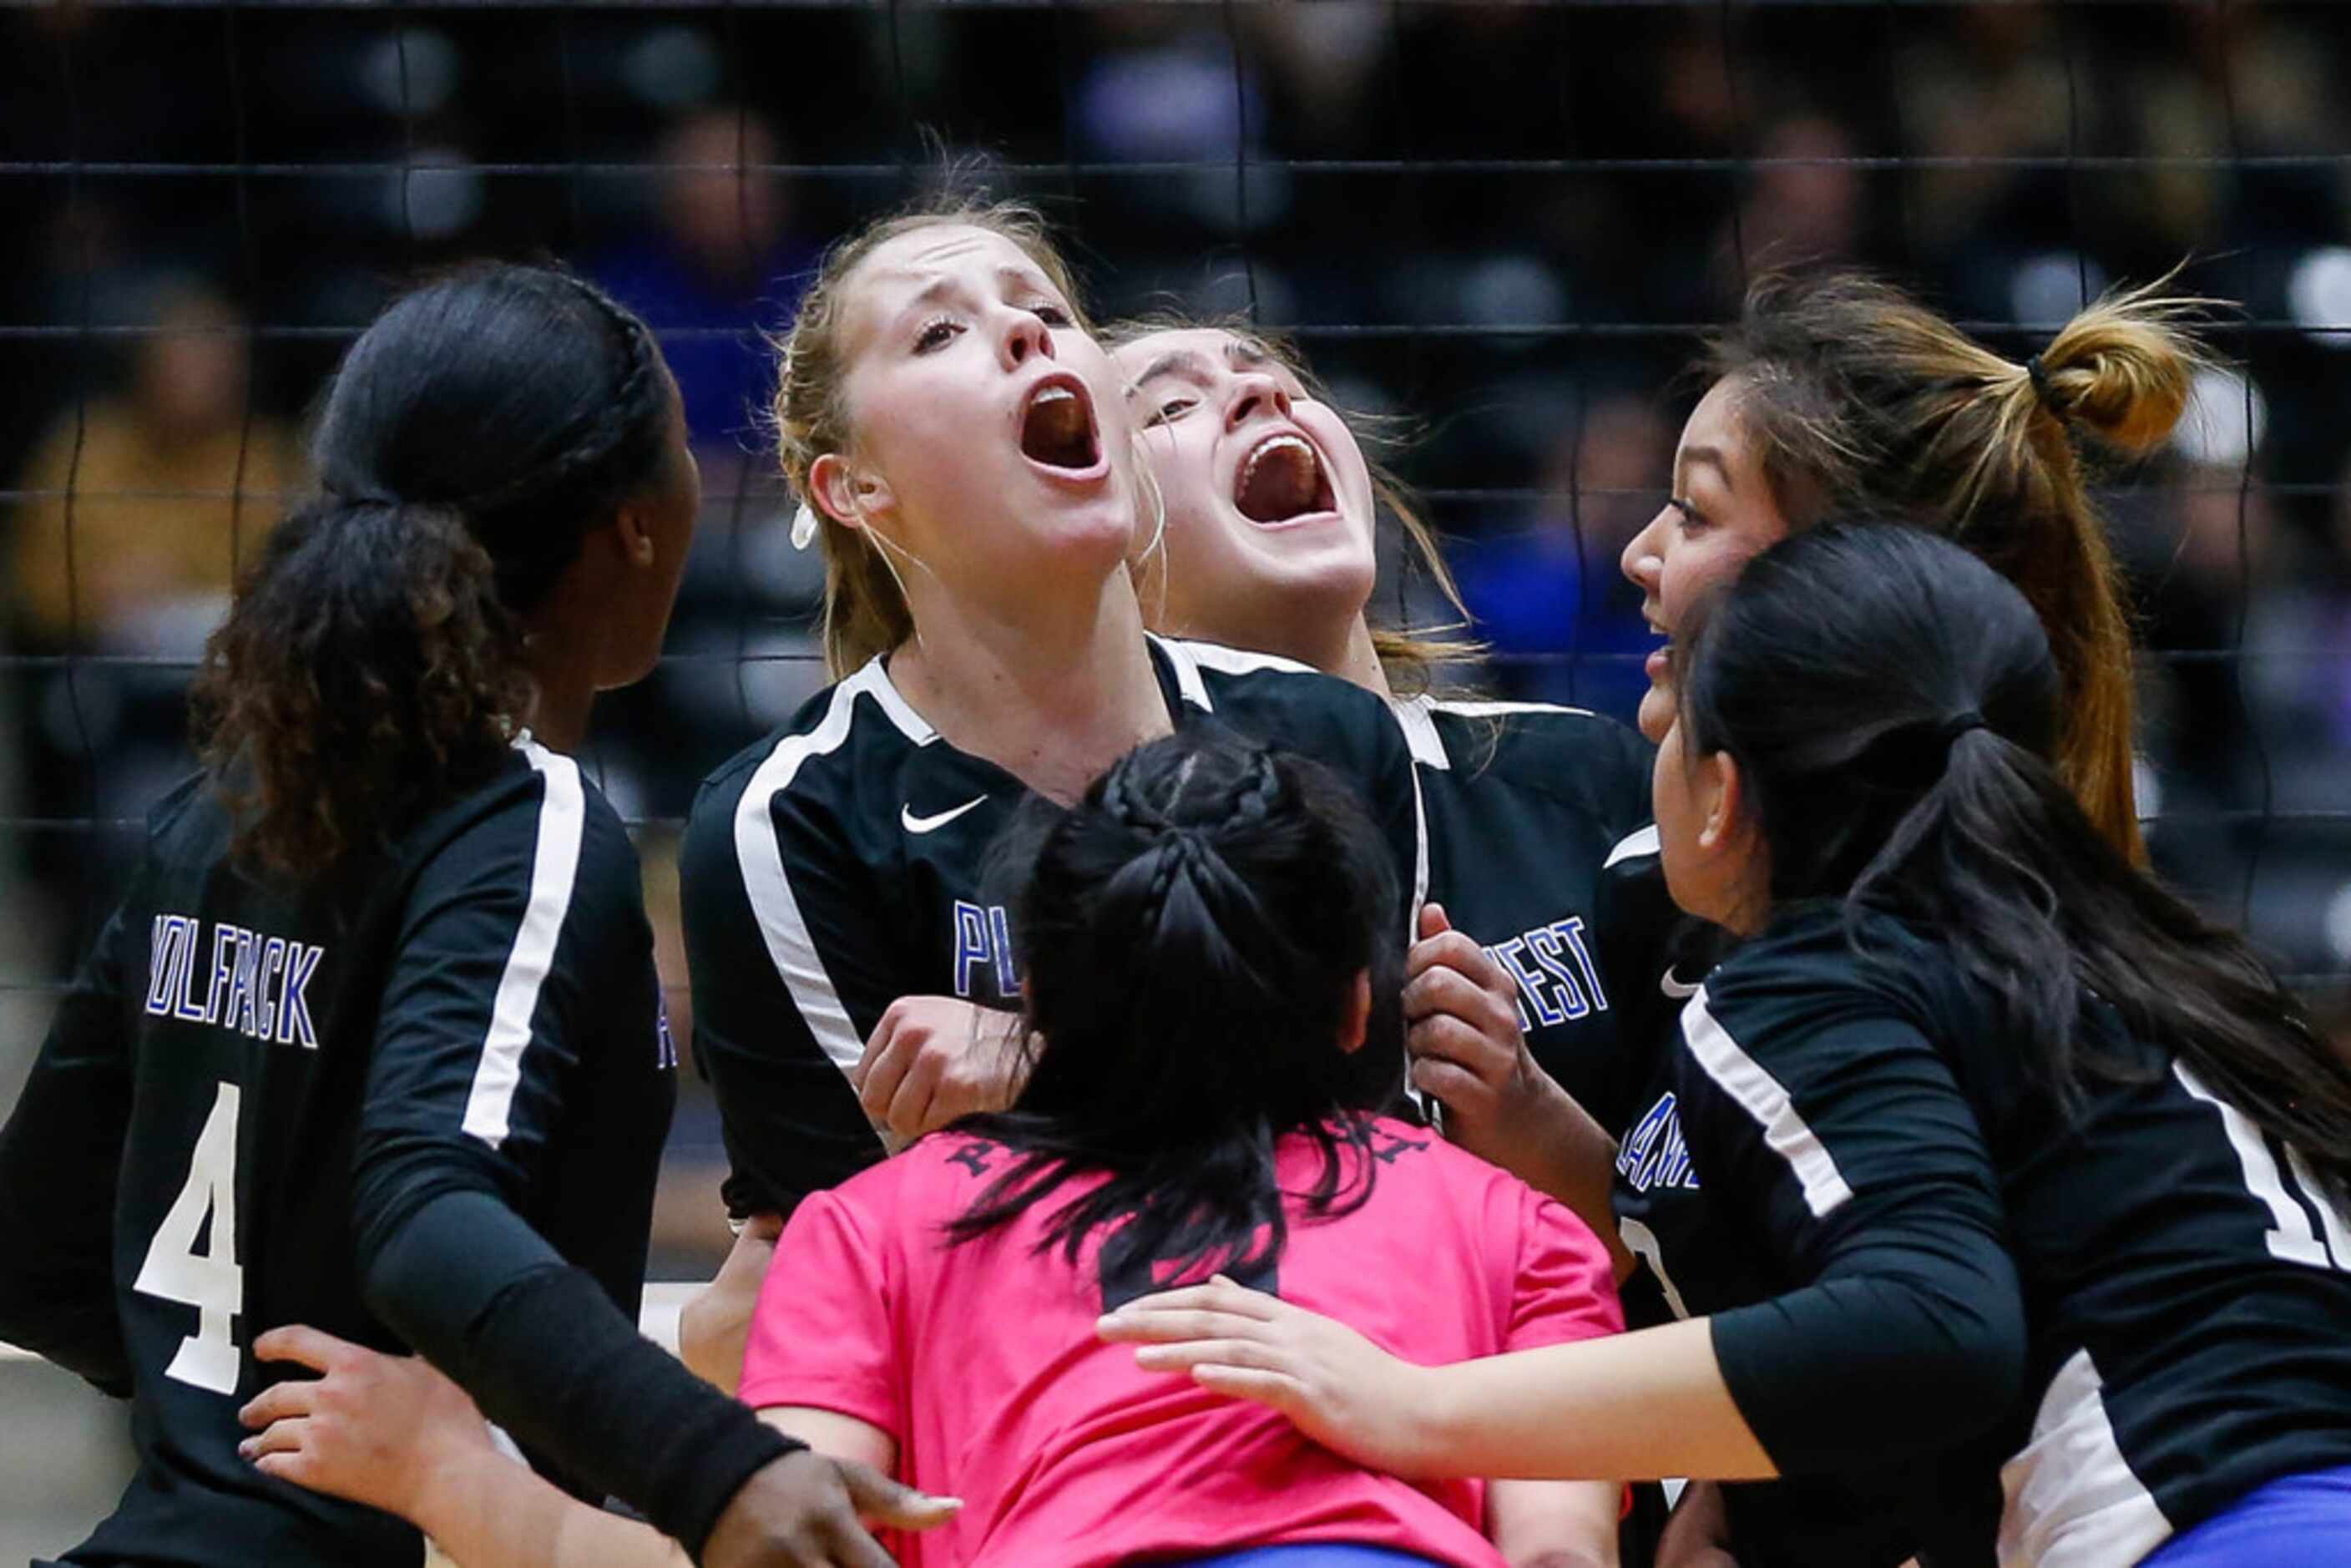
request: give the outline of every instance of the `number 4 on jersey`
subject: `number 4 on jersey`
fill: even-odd
[[[235,1173],[240,1090],[224,1082],[194,1146],[188,1180],[158,1228],[133,1288],[136,1291],[197,1308],[198,1332],[183,1340],[165,1375],[220,1394],[235,1393],[240,1360],[231,1335],[231,1319],[242,1312],[242,1270],[236,1260]],[[195,1249],[208,1215],[211,1221],[204,1252]]]

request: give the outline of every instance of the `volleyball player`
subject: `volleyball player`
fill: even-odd
[[[1613,1006],[1599,968],[1595,899],[1612,849],[1648,821],[1649,747],[1623,726],[1588,712],[1550,705],[1447,698],[1430,691],[1433,664],[1469,650],[1369,622],[1365,609],[1374,587],[1376,506],[1385,502],[1430,578],[1458,605],[1436,541],[1399,490],[1369,463],[1355,434],[1284,348],[1250,334],[1212,327],[1132,326],[1110,331],[1165,506],[1165,548],[1147,559],[1142,589],[1146,613],[1167,632],[1281,654],[1351,680],[1387,700],[1407,735],[1426,801],[1431,879],[1423,934],[1463,933],[1415,949],[1416,977],[1455,949],[1479,950],[1510,990],[1496,1015],[1524,1040],[1531,1084],[1555,1083],[1609,1126],[1620,1124],[1627,1093]],[[1499,1154],[1514,1145],[1488,1140],[1494,1121],[1433,1061],[1416,1074],[1423,1088],[1461,1100],[1465,1113],[1447,1131],[1474,1151]],[[1458,1025],[1443,1009],[1445,976],[1405,988],[1407,1018],[1423,1026],[1431,1055]],[[1609,1225],[1605,1178],[1587,1183],[1579,1212],[1604,1229]]]
[[[1714,611],[1684,620],[1674,723],[1657,762],[1655,792],[1667,873],[1677,902],[1743,937],[1686,1006],[1662,1095],[1625,1148],[1625,1206],[1684,1322],[1607,1342],[1446,1370],[1411,1367],[1295,1309],[1226,1286],[1134,1304],[1109,1333],[1186,1342],[1142,1356],[1286,1410],[1320,1440],[1405,1474],[1826,1476],[1838,1489],[1728,1486],[1730,1554],[1742,1564],[2004,1561],[2049,1568],[2336,1562],[2351,1555],[2351,1060],[2325,1041],[2246,946],[2158,888],[2095,830],[2055,770],[2064,679],[2030,604],[1983,563],[1928,535],[1881,527],[1821,528],[1771,547]]]
[[[1673,646],[1681,617],[1757,552],[1836,508],[1907,522],[1956,540],[2017,584],[2043,618],[2064,682],[2058,768],[2108,841],[2137,859],[2143,852],[2133,800],[2129,631],[2109,549],[2085,481],[2084,445],[2135,455],[2159,444],[2179,418],[2199,349],[2179,328],[2183,306],[2143,291],[2107,298],[2076,316],[2033,361],[2017,364],[1983,348],[1896,288],[1851,272],[1768,277],[1751,289],[1741,319],[1709,350],[1713,382],[1687,422],[1675,458],[1672,499],[1623,552],[1623,570],[1644,593],[1644,616],[1667,641],[1650,656],[1639,724],[1650,740],[1661,739],[1673,711]],[[1479,956],[1456,944],[1427,988],[1457,1027],[1417,1030],[1414,1042],[1458,1121],[1474,1106],[1501,1131],[1487,1144],[1489,1155],[1555,1192],[1562,1157],[1582,1169],[1596,1157],[1592,1143],[1541,1133],[1561,1120],[1532,1093],[1502,1018],[1510,984]],[[1616,846],[1600,896],[1602,970],[1624,1038],[1636,1056],[1670,1037],[1677,1012],[1719,948],[1719,934],[1674,921],[1651,837],[1645,832]]]
[[[1615,1486],[1475,1481],[1419,1488],[1339,1459],[1269,1413],[1173,1386],[1094,1338],[1100,1314],[1163,1282],[1228,1270],[1344,1318],[1418,1361],[1612,1333],[1618,1322],[1604,1249],[1566,1211],[1423,1129],[1374,1115],[1400,1070],[1395,1009],[1400,944],[1388,852],[1345,786],[1314,765],[1197,730],[1153,742],[1115,765],[1070,812],[1032,809],[1016,827],[1012,862],[1027,870],[1013,924],[1029,954],[1026,1021],[1034,1065],[1011,1112],[971,1118],[797,1208],[760,1303],[742,1394],[776,1423],[966,1501],[956,1519],[908,1548],[907,1562],[1099,1568],[1141,1561],[1302,1568],[1611,1563]],[[347,1419],[350,1388],[417,1383],[415,1370],[346,1356],[326,1387],[289,1384],[254,1421],[329,1406],[329,1418],[269,1427],[259,1439],[270,1468],[404,1504],[473,1568],[545,1562],[546,1517],[528,1527],[530,1480],[515,1468],[433,1461],[431,1454],[479,1449],[480,1421],[450,1400],[423,1417]],[[664,1560],[643,1531],[635,1551],[595,1559],[614,1567]]]
[[[196,688],[204,770],[153,812],[143,858],[62,1007],[0,1144],[0,1333],[134,1401],[138,1469],[118,1507],[72,1563],[413,1564],[422,1544],[408,1524],[271,1479],[238,1455],[237,1406],[268,1381],[250,1348],[272,1326],[305,1322],[369,1345],[413,1345],[456,1377],[552,1474],[590,1498],[618,1493],[713,1562],[820,1562],[768,1550],[791,1530],[865,1547],[843,1490],[878,1504],[897,1489],[806,1454],[680,1369],[634,1328],[657,1165],[674,1081],[634,854],[617,816],[572,760],[597,691],[639,679],[655,660],[694,527],[700,489],[674,384],[645,327],[593,287],[559,272],[498,266],[459,272],[396,302],[354,344],[327,398],[314,454],[322,491],[274,530],[208,652]]]
[[[778,732],[712,775],[695,800],[681,861],[696,1046],[716,1088],[733,1169],[726,1191],[734,1214],[779,1213],[881,1158],[887,1145],[1011,1097],[1010,1028],[1025,960],[983,873],[987,848],[1030,793],[1065,801],[1137,742],[1204,723],[1270,738],[1333,765],[1364,792],[1398,858],[1401,888],[1416,895],[1422,862],[1414,775],[1400,734],[1376,698],[1279,659],[1147,636],[1125,562],[1156,530],[1156,505],[1113,366],[1081,319],[1067,269],[1035,221],[993,207],[883,221],[835,250],[803,301],[786,351],[777,411],[782,464],[827,554],[827,660],[839,679]]]

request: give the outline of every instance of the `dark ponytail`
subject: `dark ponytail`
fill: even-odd
[[[193,695],[201,758],[238,813],[237,852],[269,873],[306,877],[381,844],[424,812],[489,777],[527,720],[534,695],[524,660],[521,619],[543,601],[576,557],[587,532],[661,477],[672,415],[658,350],[643,323],[585,281],[545,268],[491,265],[461,270],[398,300],[353,344],[329,392],[313,448],[320,491],[272,533],[208,648]]]
[[[1929,934],[1999,1005],[2005,1027],[2053,1095],[2067,1103],[2090,1081],[2128,1079],[2133,1070],[2081,1046],[2085,1008],[2103,1000],[2135,1035],[2173,1053],[2265,1132],[2295,1148],[2341,1190],[2351,1191],[2351,1061],[2326,1042],[2241,936],[2210,923],[2133,866],[2109,837],[2098,831],[2053,768],[2063,684],[2037,616],[2017,590],[1965,549],[1906,528],[1828,526],[1788,538],[1756,558],[1702,619],[1681,689],[1686,756],[1727,752],[1735,759],[1770,854],[1772,901],[1842,898],[1856,944],[1862,911],[1887,913]]]
[[[1115,765],[1065,814],[1040,805],[1009,841],[1008,862],[1026,874],[1015,908],[1035,1059],[1014,1109],[958,1124],[1021,1155],[948,1230],[959,1241],[1009,1222],[1074,1176],[1101,1173],[1109,1179],[1056,1212],[1047,1237],[1073,1260],[1088,1234],[1125,1219],[1105,1244],[1106,1270],[1157,1260],[1183,1277],[1208,1266],[1242,1270],[1278,1258],[1287,1234],[1274,1166],[1276,1140],[1295,1132],[1319,1145],[1322,1174],[1307,1194],[1311,1213],[1343,1213],[1368,1197],[1374,1170],[1364,1113],[1385,1106],[1401,1088],[1400,934],[1392,930],[1393,876],[1376,832],[1344,785],[1315,764],[1224,737],[1179,735],[1145,745]],[[1337,1040],[1366,970],[1373,988],[1368,1036],[1362,1051],[1343,1053]]]

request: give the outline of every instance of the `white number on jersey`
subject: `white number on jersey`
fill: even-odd
[[[194,1145],[188,1180],[157,1229],[133,1288],[137,1291],[198,1309],[198,1331],[184,1340],[165,1372],[172,1378],[223,1395],[235,1392],[240,1359],[231,1334],[231,1319],[242,1312],[242,1270],[237,1261],[235,1174],[240,1089],[224,1082]],[[211,1224],[204,1252],[196,1251],[197,1239],[208,1215]]]
[[[2273,1223],[2266,1237],[2269,1252],[2275,1258],[2312,1267],[2351,1270],[2351,1217],[2345,1214],[2297,1150],[2286,1149],[2287,1165],[2325,1232],[2323,1239],[2294,1191],[2260,1129],[2241,1111],[2215,1095],[2184,1063],[2175,1062],[2175,1074],[2191,1094],[2215,1107],[2244,1175],[2247,1189],[2270,1211]]]

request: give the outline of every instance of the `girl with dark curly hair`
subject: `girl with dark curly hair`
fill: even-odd
[[[586,1497],[622,1496],[714,1562],[834,1561],[758,1550],[787,1530],[872,1552],[850,1511],[852,1493],[886,1484],[811,1457],[674,1364],[634,1330],[658,1157],[674,1097],[674,1070],[634,853],[619,817],[573,761],[596,693],[642,677],[657,657],[700,502],[675,386],[645,325],[590,285],[550,269],[495,266],[463,271],[405,296],[358,338],[328,394],[314,448],[319,490],[274,531],[209,648],[195,694],[204,771],[157,807],[131,885],[67,998],[0,1146],[0,1333],[136,1402],[139,1469],[120,1504],[74,1562],[414,1563],[416,1531],[385,1514],[318,1497],[258,1470],[239,1452],[238,1406],[277,1381],[255,1344],[271,1328],[310,1323],[369,1345],[413,1347],[464,1384],[547,1471]]]

